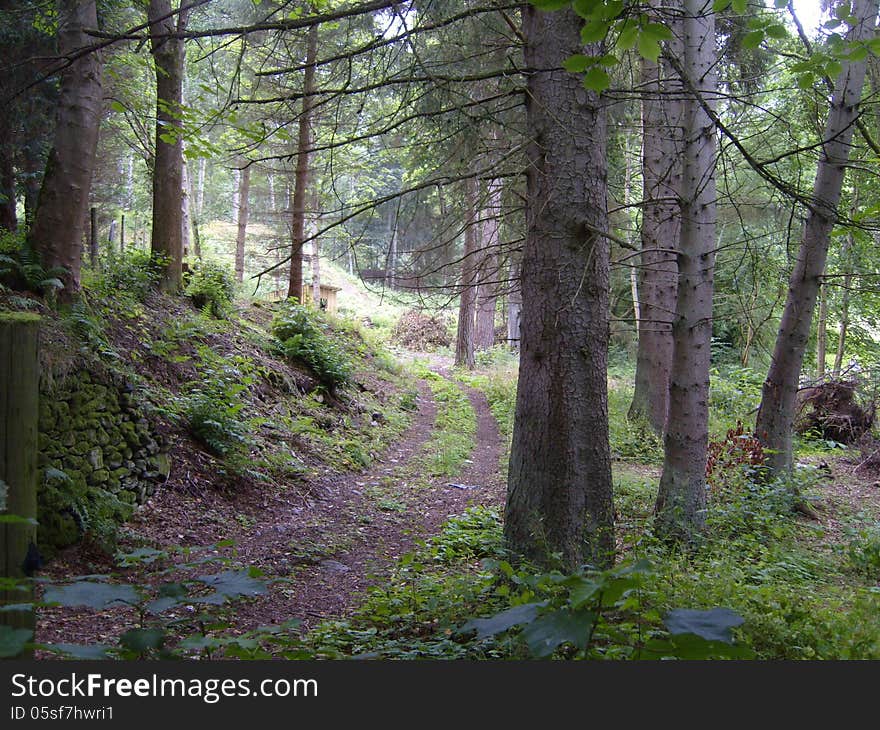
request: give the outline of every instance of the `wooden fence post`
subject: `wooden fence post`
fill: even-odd
[[[5,494],[5,500],[0,500],[0,514],[26,518],[29,522],[0,522],[0,577],[22,578],[31,574],[36,567],[36,540],[38,420],[39,385],[38,340],[39,320],[38,315],[23,313],[0,313],[0,479],[3,483],[0,488]],[[35,615],[33,609],[0,612],[0,624],[34,631]],[[0,591],[0,605],[23,604],[33,601],[32,587],[25,591],[11,590]]]

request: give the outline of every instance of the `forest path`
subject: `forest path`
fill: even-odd
[[[396,443],[363,472],[330,473],[277,491],[270,490],[248,497],[211,491],[193,495],[175,491],[160,492],[133,520],[133,529],[159,547],[213,544],[221,540],[234,543],[221,554],[231,556],[233,566],[257,568],[273,581],[265,594],[233,604],[234,631],[242,631],[299,618],[306,628],[325,618],[341,618],[351,613],[369,587],[380,583],[398,558],[435,533],[448,518],[476,505],[501,505],[505,494],[499,466],[503,445],[484,394],[455,381],[445,359],[430,358],[429,367],[466,392],[476,419],[475,447],[455,476],[430,476],[425,466],[434,434],[438,406],[426,380],[418,381],[417,409],[411,423]],[[41,611],[37,633],[39,642],[105,643],[132,626],[131,609],[92,610],[51,608]],[[70,563],[62,558],[51,565],[51,577],[106,571],[102,565],[91,565],[80,556]],[[151,565],[123,571],[124,581],[155,583]],[[162,614],[166,621],[186,616],[186,606]],[[162,581],[180,580],[185,573],[173,570],[161,576]]]

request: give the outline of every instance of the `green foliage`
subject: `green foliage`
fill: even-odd
[[[45,269],[39,255],[21,233],[0,232],[0,290],[7,288],[16,291],[28,291],[42,294],[51,299],[64,285],[61,278],[67,272],[62,268]]]
[[[240,369],[227,363],[218,362],[208,364],[201,373],[201,380],[192,385],[186,397],[183,412],[190,432],[214,453],[220,456],[227,456],[246,443],[247,424],[242,418],[243,401],[242,394],[253,381],[252,377],[244,374]]]
[[[272,331],[284,356],[302,362],[312,370],[322,385],[332,390],[348,382],[352,374],[345,352],[327,333],[329,326],[325,318],[317,311],[302,305],[286,302],[274,319],[272,325]]]
[[[234,276],[228,267],[208,260],[198,260],[193,266],[186,278],[186,285],[183,293],[192,300],[195,306],[217,318],[226,318],[232,310],[232,304],[235,294],[235,287]]]
[[[880,576],[880,523],[872,526],[859,528],[852,528],[848,530],[849,540],[846,550],[846,557],[851,568],[871,581],[876,581]]]
[[[129,296],[136,302],[144,302],[150,291],[161,279],[168,262],[167,257],[161,254],[152,254],[139,250],[131,250],[125,253],[106,259],[103,269],[90,271],[84,281],[84,287],[98,296],[117,299],[120,295]]]

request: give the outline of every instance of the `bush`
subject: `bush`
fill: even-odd
[[[198,261],[187,275],[185,293],[199,309],[208,310],[213,317],[224,318],[229,314],[235,293],[235,286],[233,274],[227,267],[210,261]]]
[[[351,375],[345,352],[324,331],[327,327],[327,323],[317,311],[298,304],[285,304],[282,310],[276,316],[272,325],[272,331],[284,356],[302,362],[311,369],[321,384],[330,389],[346,383],[350,379]]]
[[[95,272],[96,279],[88,284],[88,288],[97,293],[106,296],[121,292],[131,295],[136,300],[143,303],[150,291],[160,280],[167,263],[167,257],[160,254],[152,255],[149,252],[134,250],[108,260],[102,273]]]
[[[252,381],[234,367],[207,367],[203,374],[203,381],[194,386],[187,397],[184,407],[184,414],[191,434],[219,456],[226,456],[245,441],[246,424],[240,419],[240,413],[244,406],[240,395]]]
[[[65,273],[65,269],[59,267],[47,270],[43,266],[39,255],[25,239],[22,233],[4,232],[0,237],[0,291],[7,288],[17,291],[28,291],[50,297],[65,286],[61,278]]]

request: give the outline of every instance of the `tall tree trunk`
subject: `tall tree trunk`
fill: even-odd
[[[842,368],[849,322],[849,293],[852,281],[852,262],[850,257],[854,246],[854,236],[850,230],[841,257],[844,262],[844,274],[842,287],[840,321],[840,326],[834,360],[832,368],[832,378],[836,380],[840,378]]]
[[[792,430],[796,406],[796,395],[821,277],[825,267],[831,231],[835,222],[853,131],[866,73],[866,60],[843,61],[843,68],[837,80],[825,128],[823,150],[817,169],[812,198],[812,207],[807,217],[796,262],[790,278],[788,292],[769,370],[762,389],[762,398],[756,420],[756,431],[769,453],[768,466],[774,475],[788,473],[792,463]],[[857,21],[848,34],[850,40],[862,41],[873,37],[878,10],[878,0],[856,0],[852,12]]]
[[[196,217],[201,220],[204,210],[205,185],[206,169],[207,161],[205,157],[201,157],[199,160],[199,165],[197,181],[196,202]]]
[[[318,32],[318,26],[314,25],[309,30],[303,90],[303,102],[299,125],[297,147],[297,158],[292,205],[290,278],[289,282],[288,298],[296,298],[298,302],[302,302],[302,249],[304,238],[306,211],[306,195],[309,182],[309,150],[311,146],[311,121],[314,104],[315,82]]]
[[[629,418],[645,418],[658,435],[664,432],[668,413],[670,380],[673,352],[673,323],[675,315],[677,290],[677,263],[674,251],[678,246],[681,223],[677,198],[681,179],[681,151],[682,101],[675,91],[674,73],[665,60],[662,64],[643,59],[641,63],[642,89],[642,123],[643,135],[642,164],[644,205],[642,209],[641,250],[638,287],[639,303],[638,342],[634,395],[628,414]],[[680,46],[679,41],[672,41],[669,52]]]
[[[828,304],[828,290],[826,284],[820,284],[819,295],[819,309],[817,325],[816,371],[816,379],[820,381],[825,378],[826,368],[827,322]]]
[[[522,303],[520,275],[520,261],[512,259],[509,265],[507,302],[507,337],[509,349],[518,349],[520,340],[520,326]]]
[[[98,225],[97,208],[93,206],[90,209],[89,259],[92,269],[97,269],[99,257]]]
[[[79,293],[84,224],[86,220],[102,107],[102,61],[98,51],[82,55],[62,70],[54,144],[50,151],[30,233],[33,246],[40,253],[46,268],[64,267],[66,272],[63,278],[65,287],[59,296],[68,302]],[[59,53],[62,57],[71,55],[93,41],[83,30],[97,28],[96,0],[58,0]]]
[[[475,256],[477,245],[477,227],[475,222],[476,210],[476,189],[477,183],[474,178],[468,178],[465,182],[465,198],[464,247],[461,268],[461,288],[456,343],[455,366],[470,369],[475,368],[474,339],[476,295],[476,267]]]
[[[527,231],[522,264],[522,337],[513,439],[511,450],[504,532],[507,544],[513,551],[547,564],[557,552],[567,568],[589,563],[605,566],[612,561],[614,546],[612,496],[607,410],[607,351],[609,331],[609,252],[607,240],[605,135],[606,119],[604,98],[584,89],[580,77],[562,70],[563,61],[572,54],[585,52],[580,39],[581,19],[570,9],[546,14],[530,5],[522,7],[526,65],[530,70],[526,99],[526,119],[529,136],[527,174]],[[594,44],[586,52],[602,53]]]
[[[704,526],[706,497],[705,480],[708,440],[708,403],[714,264],[716,241],[716,192],[714,172],[717,153],[714,126],[694,95],[684,98],[684,150],[681,192],[681,217],[676,314],[673,326],[673,353],[670,380],[669,408],[664,443],[664,462],[655,510],[658,533],[668,538],[687,540]],[[704,0],[685,0],[683,19],[683,67],[689,82],[709,104],[715,103],[716,85],[715,16]]]
[[[16,231],[18,224],[16,212],[16,191],[14,165],[14,157],[15,143],[12,129],[8,122],[6,113],[0,112],[0,137],[3,141],[0,151],[0,229],[8,231]]]
[[[245,266],[245,249],[249,210],[250,167],[246,163],[239,172],[238,201],[237,234],[235,256],[235,281],[240,284],[243,282]]]
[[[474,338],[474,345],[477,350],[484,350],[494,346],[496,305],[498,293],[500,234],[501,180],[493,179],[487,183],[486,201],[481,216],[483,220],[480,226],[480,251],[478,267],[479,276],[477,292],[476,319]]]
[[[182,169],[181,212],[181,246],[183,258],[189,256],[190,240],[190,227],[191,223],[190,210],[190,188],[189,169],[184,157]]]
[[[161,36],[186,29],[188,11],[182,11],[175,17],[172,13],[170,0],[150,0],[148,12],[151,46],[156,71],[157,111],[155,158],[153,173],[153,218],[151,244],[151,253],[165,256],[167,263],[160,286],[163,290],[172,292],[180,289],[182,277],[183,245],[182,239],[183,147],[181,117],[182,109],[182,88],[185,71],[185,45],[182,39]]]
[[[317,188],[313,185],[311,206],[312,210],[308,234],[312,245],[312,256],[311,260],[312,268],[312,295],[314,306],[320,308],[321,300],[320,248],[317,234],[320,227],[320,218],[318,210],[318,193]]]

